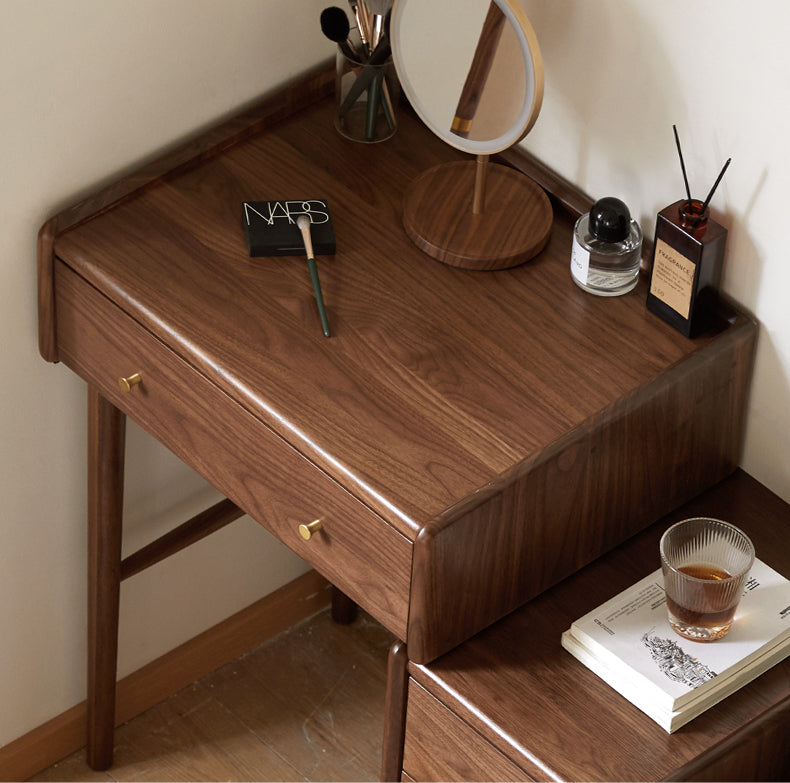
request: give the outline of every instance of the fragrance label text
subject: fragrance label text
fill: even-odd
[[[695,269],[694,263],[674,249],[661,239],[657,239],[655,253],[650,293],[662,301],[684,318],[689,317],[693,288]]]

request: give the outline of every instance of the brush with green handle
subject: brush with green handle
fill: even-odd
[[[310,231],[311,225],[310,219],[307,215],[301,214],[296,218],[296,223],[301,232],[307,256],[307,261],[315,296],[323,332],[326,337],[330,337],[330,330],[318,274],[316,262],[314,256]]]

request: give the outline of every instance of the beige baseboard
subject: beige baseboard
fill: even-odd
[[[310,571],[262,599],[119,681],[117,686],[116,707],[116,726],[122,724],[214,670],[256,647],[268,639],[329,605],[332,598],[329,584],[314,571]],[[86,730],[86,703],[83,702],[0,749],[0,781],[23,781],[84,746]]]

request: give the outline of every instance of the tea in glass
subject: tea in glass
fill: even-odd
[[[669,528],[662,537],[660,547],[669,623],[678,634],[694,641],[714,641],[725,636],[731,627],[755,555],[752,543],[742,531],[727,522],[706,518],[694,518],[677,523]]]

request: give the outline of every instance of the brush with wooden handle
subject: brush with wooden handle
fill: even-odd
[[[390,0],[367,0],[369,27],[369,37],[372,51],[376,50],[385,36],[385,20],[388,16],[391,3]],[[386,90],[383,71],[379,71],[372,79],[368,91],[368,98],[366,124],[366,139],[371,142],[375,136],[376,120],[379,109],[382,105],[383,95]],[[394,128],[388,116],[387,118],[390,128]]]
[[[323,332],[326,337],[330,337],[331,335],[318,274],[316,262],[314,256],[311,237],[311,223],[310,218],[306,215],[302,214],[297,217],[296,222],[297,226],[300,230],[305,247],[307,257],[307,261],[320,318]]]

